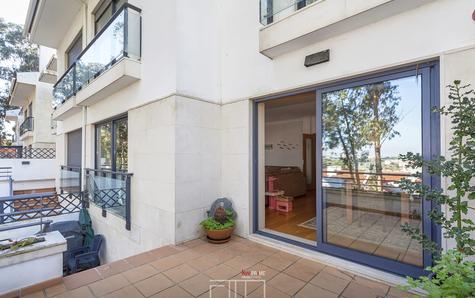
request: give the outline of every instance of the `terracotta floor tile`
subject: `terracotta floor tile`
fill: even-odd
[[[162,272],[172,268],[180,265],[184,263],[184,260],[181,259],[175,255],[172,255],[161,259],[159,259],[149,264],[154,267],[154,268],[160,272]]]
[[[280,272],[276,270],[261,263],[259,263],[247,268],[246,269],[246,270],[251,271],[255,271],[259,274],[258,277],[259,279],[263,279],[267,281],[271,279],[276,276]]]
[[[321,288],[332,292],[338,295],[341,294],[350,282],[350,280],[342,279],[333,275],[332,275],[325,271],[322,271],[311,280],[310,279],[310,283],[316,286]]]
[[[156,258],[163,258],[168,256],[173,255],[182,251],[174,247],[168,245],[149,251],[150,255],[151,254]]]
[[[237,298],[242,297],[242,296],[233,292],[227,288],[225,287],[216,287],[218,288],[213,288],[211,291],[212,296],[210,295],[210,291],[208,291],[197,297],[202,298],[211,298],[209,297],[218,298],[229,298],[229,297],[233,298]],[[269,295],[267,298],[271,298]]]
[[[45,292],[48,297],[53,297],[60,294],[64,293],[67,290],[64,284],[65,283],[61,283],[56,285],[45,289]]]
[[[135,286],[144,296],[148,297],[157,293],[173,286],[174,286],[174,284],[170,279],[163,275],[164,274],[159,273],[159,274],[153,276],[147,279],[141,281],[135,284]]]
[[[292,255],[285,253],[278,253],[272,255],[260,262],[267,266],[271,267],[277,270],[282,271],[284,270],[296,261],[299,258]]]
[[[232,279],[227,286],[227,287],[231,288],[232,291],[237,293],[242,296],[246,297],[258,288],[264,286],[266,282],[265,281],[265,280],[258,277],[253,278],[245,277],[243,277],[240,273],[236,276],[231,278]]]
[[[249,257],[239,256],[237,256],[225,262],[225,264],[236,269],[240,270],[251,267],[252,266],[258,263],[262,259]]]
[[[389,286],[385,284],[371,280],[359,276],[355,276],[354,282],[373,289],[379,295],[383,296],[387,294],[389,290]]]
[[[114,275],[105,279],[96,282],[89,285],[89,287],[95,296],[99,297],[125,287],[129,285],[129,283],[125,277],[119,274],[120,275]]]
[[[67,276],[63,278],[64,286],[65,284],[66,289],[70,290],[75,289],[94,282],[100,280],[101,278],[98,272],[94,269],[91,269],[84,271]]]
[[[260,287],[247,296],[249,298],[287,298],[291,297],[291,296],[276,289],[267,285],[264,287],[264,286]],[[315,296],[311,296],[311,298],[320,298]],[[264,288],[265,288],[265,294],[264,292]]]
[[[54,297],[56,298],[94,298],[94,296],[90,290],[89,287],[85,286],[68,291],[67,291],[57,296]]]
[[[188,249],[176,254],[175,256],[180,259],[184,261],[184,262],[189,261],[193,259],[198,258],[202,256],[200,253],[196,252],[191,249]]]
[[[299,260],[287,268],[284,272],[289,275],[304,281],[307,282],[311,280],[317,274],[324,269],[325,265],[312,261],[305,259],[299,259]]]
[[[252,247],[243,243],[235,242],[226,248],[226,250],[230,251],[236,255],[241,255],[241,254],[250,252],[254,249]]]
[[[123,273],[122,273],[127,279],[130,283],[135,283],[141,280],[145,279],[158,273],[158,271],[152,266],[148,264],[147,264],[136,268],[134,268]]]
[[[368,287],[355,282],[351,282],[345,289],[341,295],[347,298],[371,298],[384,297],[386,293],[382,294],[378,291],[373,288]]]
[[[42,291],[38,291],[25,295],[20,295],[21,298],[42,298],[46,297],[43,291],[41,290]]]
[[[111,293],[110,293],[103,297],[105,298],[142,298],[144,297],[134,286],[130,285],[126,287]]]
[[[289,295],[293,295],[297,293],[305,284],[304,282],[288,275],[284,273],[280,273],[272,279],[267,283],[270,286],[275,288],[280,291]]]
[[[221,263],[223,263],[230,259],[231,259],[237,255],[228,250],[224,249],[221,250],[216,252],[209,255],[210,256],[213,258],[214,258]]]
[[[205,270],[205,274],[211,277],[212,279],[217,280],[226,280],[238,274],[241,270],[228,266],[224,264],[220,264],[220,265],[214,267],[206,271]]]
[[[354,276],[353,274],[340,270],[337,269],[333,267],[327,266],[321,271],[328,273],[332,275],[349,281],[353,280]]]
[[[167,289],[156,294],[150,297],[153,298],[190,298],[194,297],[181,288],[177,286],[173,286],[173,287]]]
[[[219,264],[221,262],[215,258],[209,255],[207,255],[188,261],[187,264],[188,264],[194,268],[199,271],[205,271]]]
[[[200,254],[200,255],[204,255],[209,254],[215,252],[220,249],[222,249],[219,244],[204,243],[204,244],[199,245],[192,248],[190,250]]]
[[[173,268],[163,272],[165,275],[173,281],[177,283],[178,283],[187,279],[199,273],[199,272],[190,266],[186,264],[181,265]]]
[[[145,253],[138,254],[125,259],[129,264],[135,267],[136,267],[152,262],[156,260],[156,257],[152,254],[148,252],[143,252]]]
[[[207,242],[199,238],[194,240],[184,242],[183,245],[189,248],[191,248],[207,243]]]
[[[107,264],[102,265],[96,268],[98,272],[103,279],[113,275],[118,274],[133,268],[129,263],[123,260],[119,260],[114,262]]]
[[[397,298],[407,298],[412,296],[412,294],[398,289],[394,287],[390,287],[388,294],[388,296],[394,297]]]
[[[209,290],[210,282],[210,277],[204,274],[199,274],[195,276],[184,281],[179,284],[180,287],[184,289],[195,297],[196,297],[204,293]]]
[[[240,256],[244,257],[258,260],[259,262],[267,258],[272,255],[274,254],[264,251],[259,251],[259,249],[254,249],[253,247],[253,250],[249,252],[244,253]]]
[[[327,298],[338,298],[338,295],[329,291],[320,288],[313,285],[309,283],[309,284],[306,285],[293,297],[298,298],[306,298],[310,297]]]

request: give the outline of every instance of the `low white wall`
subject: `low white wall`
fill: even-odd
[[[38,224],[37,226],[25,227],[6,231],[0,232],[0,239],[16,239],[29,236],[34,234],[40,231],[40,227]],[[52,220],[54,224],[58,222],[78,220],[79,212],[74,213],[66,214],[55,216],[45,217],[44,220]],[[4,224],[0,226],[3,228],[9,226],[21,225],[30,222],[34,221],[38,221],[38,219],[34,219],[32,220],[28,220]]]
[[[34,244],[30,246],[20,248],[14,251],[7,250],[0,253],[0,274],[1,278],[0,287],[0,295],[22,288],[52,279],[61,277],[63,272],[63,252],[66,251],[66,241],[59,232],[52,232],[45,235],[45,241]]]
[[[46,180],[55,179],[56,173],[60,170],[56,167],[56,163],[55,159],[0,159],[0,167],[12,167],[12,177],[15,182],[20,182],[36,180]],[[21,164],[26,163],[28,164]]]

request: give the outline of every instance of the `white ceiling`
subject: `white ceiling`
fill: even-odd
[[[81,0],[30,0],[29,14],[33,12],[36,1],[39,1],[36,13],[33,17],[33,22],[30,34],[30,39],[35,43],[53,48],[57,48],[69,29],[72,21],[80,10],[82,5]],[[27,27],[29,22],[27,20]]]
[[[282,121],[299,118],[314,116],[316,115],[316,97],[314,92],[310,92],[308,93],[303,93],[274,100],[269,101],[265,103],[266,111],[266,122]]]

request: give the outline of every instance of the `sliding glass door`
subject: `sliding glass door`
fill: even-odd
[[[428,159],[439,152],[438,115],[431,113],[431,107],[438,105],[438,76],[437,63],[429,63],[337,83],[308,90],[301,94],[287,95],[275,99],[264,99],[255,105],[256,128],[254,137],[256,160],[255,164],[256,232],[392,272],[416,276],[422,274],[425,266],[430,265],[432,258],[430,252],[423,250],[420,243],[410,238],[403,230],[403,226],[407,225],[417,228],[429,238],[437,240],[438,230],[426,216],[431,209],[437,207],[417,196],[410,196],[400,188],[402,178],[425,184],[439,184],[439,177],[432,177],[422,169],[412,169],[399,156],[408,152],[419,154]],[[293,210],[284,214],[278,210],[266,209],[270,170],[276,165],[289,168],[292,159],[294,171],[305,178],[304,182],[284,180],[280,175],[270,175],[274,185],[281,185],[284,181],[287,189],[295,188],[297,183],[305,184],[305,195],[293,197],[294,204],[315,198],[315,208],[308,202],[305,211]],[[300,119],[303,110],[311,116],[311,103],[301,110],[296,106],[298,100],[313,94],[315,106],[315,127],[304,131],[295,128],[290,135],[288,129],[272,122],[274,115],[285,115],[285,119]],[[290,149],[282,145],[293,135]],[[290,156],[291,151],[293,158],[276,161],[275,157]],[[306,239],[316,240],[312,245]],[[313,235],[314,239],[301,235]],[[314,227],[313,233],[306,230]],[[295,146],[303,150],[293,150]]]

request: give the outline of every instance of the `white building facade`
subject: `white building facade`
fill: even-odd
[[[95,230],[106,238],[104,261],[109,262],[167,244],[193,239],[202,235],[200,224],[214,199],[225,197],[232,201],[237,214],[237,234],[302,249],[309,254],[337,264],[339,260],[354,269],[382,278],[381,272],[418,275],[431,257],[394,227],[404,223],[419,225],[444,247],[450,246],[423,213],[431,207],[422,201],[410,202],[397,189],[396,177],[410,174],[396,160],[396,154],[419,150],[425,154],[446,153],[450,131],[447,119],[436,119],[427,109],[436,104],[445,105],[447,96],[446,86],[456,79],[475,85],[475,22],[472,17],[474,7],[472,0],[373,0],[369,1],[325,0],[304,2],[264,1],[127,1],[75,1],[31,0],[25,28],[31,41],[57,50],[58,81],[55,86],[53,120],[57,121],[56,134],[57,167],[67,165],[83,168],[83,189],[104,191],[119,188],[129,192],[130,206],[124,206],[124,193],[111,195],[121,207],[107,205],[102,198],[89,206]],[[355,173],[342,155],[344,142],[330,142],[330,125],[324,121],[333,98],[343,90],[348,92],[343,102],[350,104],[350,94],[375,92],[375,86],[386,86],[382,94],[394,100],[397,120],[392,129],[398,132],[376,157],[373,143],[362,144],[358,159],[363,170]],[[293,210],[277,213],[269,205],[272,200],[268,182],[275,178],[284,195],[293,200]],[[385,172],[371,173],[382,157]],[[113,177],[112,172],[134,174],[123,179]],[[429,176],[422,183],[438,183],[437,179]],[[365,237],[370,229],[375,237]],[[368,182],[377,181],[376,189]]]

